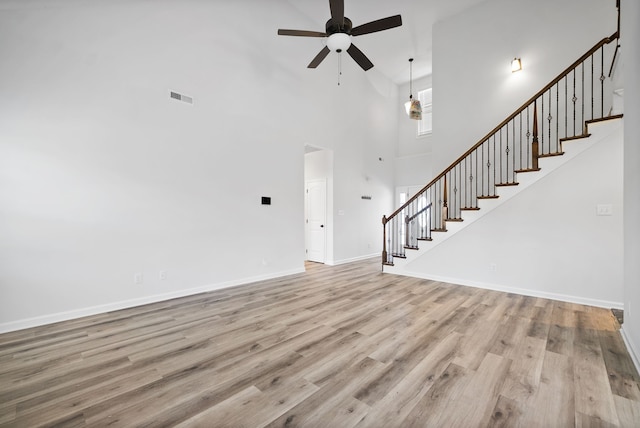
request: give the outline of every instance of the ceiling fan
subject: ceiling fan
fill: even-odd
[[[369,60],[363,52],[351,43],[351,36],[358,36],[381,31],[397,27],[402,25],[402,20],[400,15],[393,16],[373,21],[352,28],[352,21],[348,18],[344,16],[344,0],[329,0],[331,14],[331,18],[327,21],[325,32],[321,32],[301,30],[279,29],[277,35],[309,37],[327,37],[327,44],[309,64],[307,68],[316,68],[332,50],[339,53],[346,49],[349,54],[361,68],[366,71],[373,67],[373,63]]]

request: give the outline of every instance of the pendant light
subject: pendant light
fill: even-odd
[[[410,119],[418,120],[422,120],[422,108],[419,100],[413,99],[412,90],[412,66],[413,58],[409,58],[410,68],[410,92],[409,101],[405,103],[405,108],[406,112]]]

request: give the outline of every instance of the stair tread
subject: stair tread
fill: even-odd
[[[464,207],[459,209],[462,211],[477,211],[481,209],[478,207]]]
[[[592,135],[589,133],[585,133],[587,134],[583,134],[569,137],[560,138],[559,141],[562,142],[576,140],[590,137]]]
[[[447,229],[431,229],[432,232],[447,232]]]
[[[533,172],[537,172],[541,170],[540,168],[533,168],[531,169],[524,169],[516,170],[513,172],[520,173]]]
[[[450,222],[461,222],[464,220],[461,218],[448,218],[446,219],[445,220],[445,221]]]
[[[585,121],[586,124],[595,123],[611,120],[623,118],[624,115],[622,114],[616,114],[618,115],[613,115],[601,118],[598,118]]]
[[[519,185],[519,183],[517,182],[513,182],[511,183],[501,183],[495,184],[496,187],[500,187],[515,186]]]
[[[542,154],[537,157],[541,158],[552,157],[564,155],[564,152],[555,152],[557,153],[552,153]]]
[[[491,196],[477,196],[477,199],[496,199],[500,197],[497,195],[493,195]]]

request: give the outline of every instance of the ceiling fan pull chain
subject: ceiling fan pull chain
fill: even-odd
[[[342,52],[338,53],[338,85],[339,87],[341,83],[342,67]]]

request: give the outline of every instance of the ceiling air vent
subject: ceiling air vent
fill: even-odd
[[[189,104],[193,104],[193,98],[176,92],[171,91],[170,94],[170,98],[185,102]]]

